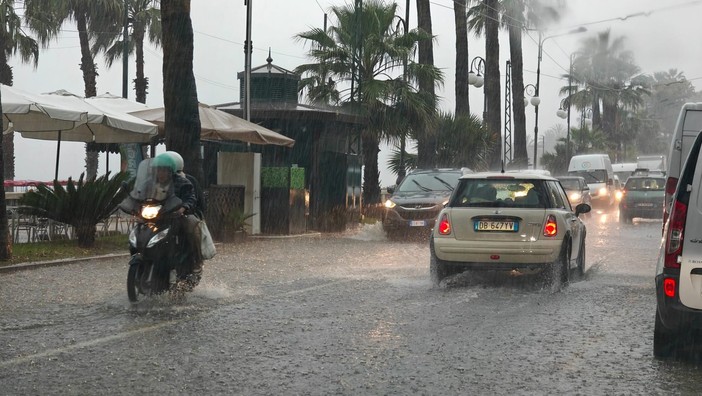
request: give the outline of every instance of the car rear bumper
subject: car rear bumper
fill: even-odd
[[[436,257],[448,263],[459,263],[467,267],[498,269],[502,266],[506,269],[543,266],[545,264],[554,262],[558,257],[561,251],[562,240],[540,240],[536,242],[470,241],[458,241],[452,238],[435,237],[434,242]]]
[[[662,218],[663,216],[663,211],[662,207],[653,207],[649,208],[641,207],[620,207],[620,212],[624,212],[630,217],[635,217],[655,219]]]
[[[702,310],[692,309],[682,304],[677,296],[673,298],[666,297],[663,290],[663,280],[666,275],[657,275],[655,279],[657,302],[657,307],[661,320],[666,328],[672,331],[686,330],[691,329],[702,330]]]

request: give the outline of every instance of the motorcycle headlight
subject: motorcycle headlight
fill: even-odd
[[[160,205],[146,205],[142,207],[141,214],[142,218],[149,220],[154,219],[158,214],[162,206]]]
[[[384,206],[389,209],[391,209],[395,207],[396,205],[392,200],[388,199],[387,201],[386,199]]]

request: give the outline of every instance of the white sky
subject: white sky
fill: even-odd
[[[568,9],[559,25],[551,28],[545,35],[558,34],[584,24],[589,30],[580,34],[553,38],[545,41],[541,72],[541,98],[539,128],[540,135],[555,125],[566,122],[554,116],[561,99],[557,90],[567,82],[559,77],[568,70],[569,54],[579,49],[579,41],[609,28],[613,37],[626,36],[625,46],[634,52],[635,60],[645,74],[677,67],[699,90],[702,85],[702,45],[698,44],[702,33],[699,17],[702,13],[702,0],[567,0]],[[238,100],[239,84],[235,74],[243,70],[246,11],[243,0],[192,0],[192,17],[195,34],[195,51],[194,68],[200,101],[211,105]],[[324,13],[330,6],[343,4],[342,0],[252,0],[252,39],[254,47],[252,62],[254,67],[265,63],[270,46],[274,63],[291,70],[305,61],[306,45],[293,39],[296,33],[322,26]],[[47,49],[41,50],[38,68],[12,60],[15,87],[39,94],[63,88],[81,96],[85,91],[79,66],[80,53],[77,33],[74,28],[66,27],[62,38]],[[435,48],[435,64],[443,70],[446,76],[444,87],[437,92],[442,98],[441,105],[444,110],[454,111],[455,43],[452,0],[431,0],[434,33],[437,37]],[[16,179],[52,180],[54,175],[56,142],[24,139],[16,135]],[[147,105],[158,107],[163,105],[161,74],[161,49],[147,48],[146,53],[146,75],[151,79]],[[62,142],[59,178],[78,177],[84,169],[84,145],[80,143]],[[108,70],[101,59],[97,59],[99,76],[97,84],[98,94],[108,92],[121,96],[122,88],[121,61]],[[538,34],[534,32],[524,36],[525,84],[536,83],[537,44]],[[506,34],[500,34],[502,86],[504,86],[505,61],[509,58],[509,44]],[[482,89],[470,87],[472,113],[482,114]],[[471,35],[469,45],[470,57],[484,56],[484,40]],[[385,170],[386,150],[381,150],[381,186],[394,184],[394,176]],[[534,109],[530,106],[527,110],[527,135],[533,137]],[[410,28],[416,27],[416,2],[411,0]],[[135,77],[133,59],[129,63],[130,99],[134,99],[131,81]],[[110,159],[110,168],[116,171],[119,158],[114,154]],[[99,173],[104,173],[105,159],[101,154]],[[404,1],[399,0],[400,14],[404,15]],[[575,115],[570,122],[579,122]],[[641,13],[648,15],[624,17]]]

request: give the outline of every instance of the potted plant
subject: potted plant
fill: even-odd
[[[240,209],[234,208],[229,213],[224,216],[222,235],[223,242],[241,242],[245,240],[247,235],[246,228],[252,226],[246,221],[255,215],[255,213],[246,213]]]

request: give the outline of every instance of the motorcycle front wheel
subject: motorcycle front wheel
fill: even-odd
[[[139,300],[139,296],[140,292],[139,285],[140,280],[139,277],[139,265],[130,265],[128,272],[127,281],[127,287],[128,297],[131,302],[136,302]]]

